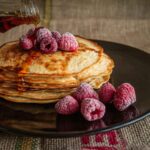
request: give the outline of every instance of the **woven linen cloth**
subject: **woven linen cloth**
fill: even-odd
[[[48,0],[44,1],[40,1],[40,9],[42,21],[42,24],[46,26],[51,30],[57,30],[61,32],[65,32],[68,31],[88,38],[95,39],[111,41],[128,45],[141,49],[146,52],[150,54],[150,11],[149,7],[150,5],[150,1],[146,0],[90,0]],[[126,127],[108,132],[94,135],[85,135],[80,137],[64,138],[57,138],[59,139],[40,137],[23,137],[4,133],[0,133],[0,150],[81,150],[138,150],[150,150],[150,117],[146,117],[146,118],[138,122]],[[11,30],[5,38],[0,40],[5,40],[12,35]]]

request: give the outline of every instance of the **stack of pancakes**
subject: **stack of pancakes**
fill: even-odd
[[[34,50],[26,51],[19,48],[18,41],[7,43],[0,48],[0,97],[10,101],[16,102],[31,103],[49,103],[57,101],[61,98],[67,95],[72,93],[82,82],[86,82],[92,85],[96,89],[100,88],[101,85],[109,80],[112,70],[114,66],[113,60],[107,55],[103,52],[103,48],[95,43],[89,40],[76,36],[79,46],[78,50],[75,52],[58,51],[52,54],[42,54],[39,50]]]

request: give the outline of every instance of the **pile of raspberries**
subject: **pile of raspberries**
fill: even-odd
[[[56,112],[62,115],[69,115],[80,111],[84,118],[89,121],[94,121],[103,118],[104,114],[105,116],[106,109],[105,104],[109,103],[114,105],[114,106],[118,111],[122,111],[129,107],[131,105],[136,101],[136,96],[134,87],[130,84],[128,83],[124,83],[119,86],[115,89],[115,88],[111,83],[107,82],[108,83],[103,84],[103,86],[97,91],[94,90],[90,84],[86,83],[82,83],[72,95],[70,95],[66,96],[58,101],[55,105]]]
[[[52,33],[49,29],[42,27],[37,27],[39,28],[31,29],[29,30],[26,35],[23,35],[20,39],[19,44],[22,49],[26,50],[35,49],[39,50],[43,53],[47,54],[56,52],[58,49],[61,50],[69,52],[73,52],[77,50],[78,48],[78,43],[74,35],[68,32],[65,33],[61,35],[58,31],[52,31]]]

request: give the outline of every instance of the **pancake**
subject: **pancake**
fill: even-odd
[[[66,95],[68,95],[75,91],[75,87],[74,89],[72,89],[65,91],[54,90],[52,91],[48,90],[44,90],[30,91],[31,90],[23,91],[19,91],[15,89],[8,87],[0,87],[0,94],[2,94],[10,96],[17,96],[29,98],[33,98],[38,100],[39,98],[39,100],[46,99],[57,99],[62,97]],[[89,78],[86,82],[90,83],[91,85],[91,81],[96,86],[98,85],[96,84],[99,80],[100,83],[106,82],[108,80],[104,77],[106,77],[106,75],[104,76],[99,76],[91,77],[93,78],[89,80]]]
[[[79,49],[75,52],[70,52],[58,51],[53,54],[43,54],[37,50],[25,51],[20,49],[18,45],[18,41],[11,42],[7,43],[0,48],[0,97],[1,97],[9,101],[20,103],[38,103],[40,104],[56,102],[61,98],[67,95],[72,94],[75,90],[81,83],[86,82],[93,86],[94,90],[100,88],[102,84],[108,81],[113,70],[114,64],[113,60],[109,56],[103,52],[103,48],[95,43],[91,41],[78,36],[75,36],[79,44]]]
[[[28,98],[20,97],[7,96],[2,94],[1,94],[0,93],[0,97],[4,98],[5,100],[17,103],[35,103],[40,104],[53,103],[58,101],[60,99],[46,100],[48,99],[44,100],[46,99],[41,100],[37,100],[29,98],[31,99]]]
[[[26,51],[20,49],[19,46],[18,41],[8,43],[1,47],[0,52],[0,68],[8,68],[11,70],[19,70],[20,73],[27,74],[35,74],[42,75],[40,74],[57,75],[63,75],[69,74],[78,73],[88,67],[97,62],[101,56],[103,52],[103,48],[93,42],[90,41],[79,37],[77,37],[77,39],[79,43],[79,47],[78,51],[74,52],[70,52],[58,51],[53,54],[43,54],[39,51],[38,50]]]
[[[44,84],[44,87],[45,89],[48,84],[50,88],[59,88],[60,86],[58,85],[61,85],[66,87],[68,85],[72,85],[76,86],[79,85],[80,81],[83,81],[88,78],[96,75],[105,73],[112,69],[114,65],[112,60],[110,59],[108,55],[104,54],[103,54],[101,58],[98,62],[91,66],[92,67],[87,68],[79,73],[71,76],[71,75],[66,77],[62,77],[56,76],[52,78],[45,77],[43,81],[42,77],[35,77],[37,76],[31,77],[23,76],[23,80],[26,85],[27,82],[27,84],[29,83],[30,87],[32,83],[35,84],[40,85]],[[20,82],[22,81],[16,78],[19,78],[17,74],[11,75],[11,73],[3,72],[2,72],[0,76],[0,81],[15,81]],[[68,83],[66,84],[64,85],[64,83]],[[56,87],[55,86],[56,84]]]
[[[27,93],[25,94],[24,92],[24,96],[18,94],[17,96],[16,93],[11,90],[12,91],[6,90],[5,92],[4,88],[2,93],[1,91],[0,97],[2,97],[7,100],[14,102],[21,103],[37,103],[42,104],[55,102],[59,100],[59,98],[60,98],[64,97],[64,95],[72,94],[75,90],[74,88],[72,91],[68,91],[70,92],[63,95],[59,94],[62,92],[57,93],[57,96],[61,96],[58,98],[54,99],[49,99],[51,98],[45,99],[44,100],[45,95],[44,93],[44,97],[40,98],[42,97],[37,97],[40,95],[35,95],[35,98],[32,94],[32,97],[30,94],[30,97]],[[94,78],[89,82],[88,81],[86,82],[94,86],[101,86],[101,85],[109,80],[109,76],[106,75],[106,76]],[[9,93],[6,92],[10,91],[9,92]],[[41,94],[41,92],[38,93]]]

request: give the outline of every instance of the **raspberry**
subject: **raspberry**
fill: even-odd
[[[51,32],[46,28],[39,28],[38,30],[37,28],[36,35],[37,42],[39,42],[44,38],[48,38],[52,36]]]
[[[68,51],[76,51],[78,47],[78,43],[75,37],[70,33],[67,32],[63,34],[58,42],[58,45],[61,50]]]
[[[36,35],[36,34],[38,30],[43,28],[44,27],[40,27],[36,28],[33,28],[29,29],[26,35],[32,42],[34,47],[34,48],[38,48],[39,46],[39,42],[37,42]]]
[[[22,49],[27,50],[31,49],[33,46],[33,44],[31,40],[27,37],[26,36],[22,36],[20,39],[19,44]]]
[[[52,33],[52,37],[56,39],[57,43],[61,37],[61,34],[57,31],[53,31]]]
[[[82,83],[73,94],[72,94],[74,98],[78,100],[78,101],[80,104],[82,100],[86,98],[90,98],[99,99],[98,94],[97,94],[95,90],[94,92],[94,90],[90,84],[86,83]]]
[[[107,103],[111,102],[114,96],[114,94],[116,91],[115,87],[110,83],[109,82],[104,84],[103,85],[98,92],[100,100],[105,103]]]
[[[37,42],[36,41],[36,33],[41,27],[37,28],[33,28],[29,29],[26,35],[32,42],[34,47],[36,47]]]
[[[39,46],[40,44],[40,50],[44,53],[48,53],[46,54],[56,52],[58,47],[57,43],[55,39],[51,37],[47,37],[45,38],[44,38],[40,41]]]
[[[86,120],[91,121],[97,120],[102,118],[104,116],[105,112],[105,105],[103,103],[96,99],[91,98],[87,98],[83,100],[81,104],[81,113],[84,117]]]
[[[113,103],[116,109],[120,111],[122,111],[126,109],[127,108],[136,101],[136,96],[134,88],[131,84],[127,83],[124,83],[120,85],[116,90],[116,92],[114,96],[114,100]]]
[[[78,111],[79,109],[79,105],[76,99],[75,99],[71,96],[67,96],[65,97],[56,103],[55,108],[57,113],[65,115],[69,115],[74,113]]]

